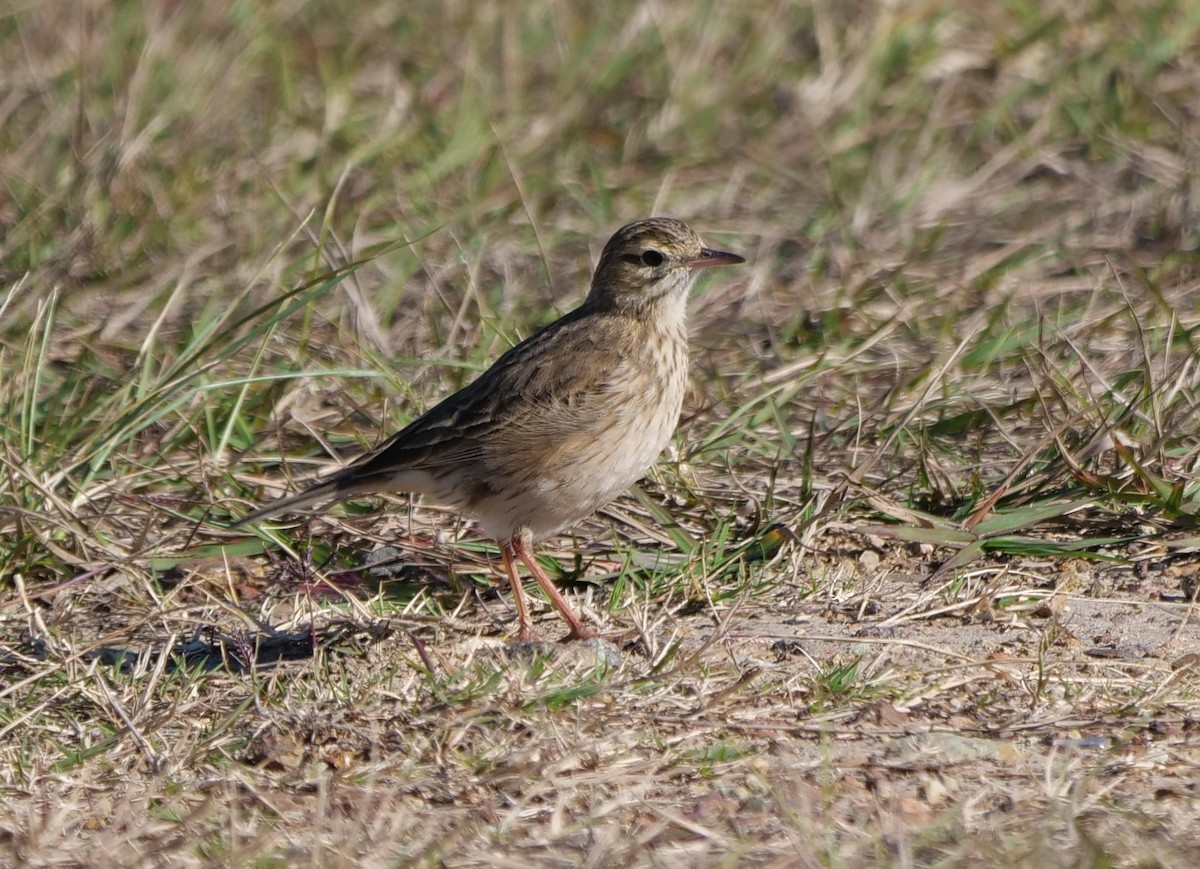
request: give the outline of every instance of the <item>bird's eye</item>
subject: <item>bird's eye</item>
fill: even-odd
[[[656,267],[662,264],[665,259],[664,255],[659,251],[654,249],[648,249],[641,254],[641,262],[645,265],[651,267]]]

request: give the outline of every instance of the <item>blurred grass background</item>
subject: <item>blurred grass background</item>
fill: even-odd
[[[467,380],[513,342],[580,301],[600,245],[621,223],[656,212],[689,220],[710,242],[748,255],[750,266],[705,285],[693,305],[694,387],[675,450],[647,494],[624,509],[674,527],[660,539],[708,560],[783,523],[812,546],[832,527],[866,519],[915,543],[959,547],[960,567],[988,551],[1033,552],[1012,535],[1086,504],[1089,520],[1037,542],[1061,557],[1086,533],[1108,541],[1191,530],[1200,511],[1197,468],[1197,157],[1200,105],[1200,6],[1182,0],[1091,2],[621,2],[586,8],[566,2],[73,2],[17,0],[0,13],[0,578],[6,593],[4,635],[75,636],[80,612],[101,613],[89,593],[35,619],[29,604],[75,580],[111,579],[128,621],[156,606],[151,564],[227,542],[218,525],[285,478],[355,453]],[[53,731],[56,670],[45,670],[47,694],[5,692],[5,733],[26,731],[14,768],[42,754],[45,727]],[[685,571],[644,580],[656,596],[678,593]]]

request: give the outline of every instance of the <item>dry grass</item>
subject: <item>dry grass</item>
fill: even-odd
[[[1200,707],[1198,330],[1197,175],[1200,18],[1186,2],[948,4],[616,4],[588,13],[566,3],[22,4],[0,14],[0,583],[0,852],[10,864],[285,865],[1194,865],[1200,858],[1196,741]],[[513,341],[578,301],[599,245],[618,224],[654,212],[678,215],[752,262],[702,290],[693,307],[694,388],[674,448],[636,492],[550,548],[569,594],[620,642],[618,660],[589,647],[513,649],[501,642],[512,621],[490,549],[450,514],[397,499],[386,512],[364,502],[254,538],[224,530],[230,515],[368,445],[471,376]],[[363,559],[378,549],[399,565],[381,578]]]

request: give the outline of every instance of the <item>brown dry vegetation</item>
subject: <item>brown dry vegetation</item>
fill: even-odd
[[[1200,861],[1200,555],[1197,166],[1200,120],[1200,14],[1184,0],[1044,3],[607,4],[464,2],[14,3],[0,14],[0,815],[1,859],[27,865],[742,865],[1194,865]],[[452,515],[396,497],[249,534],[225,530],[231,517],[369,445],[472,376],[516,339],[579,301],[600,243],[621,223],[653,212],[680,216],[751,263],[707,282],[693,304],[693,390],[674,448],[627,499],[549,547],[564,588],[617,647],[506,646],[512,616],[489,547]],[[373,550],[396,563],[383,575],[363,568]]]

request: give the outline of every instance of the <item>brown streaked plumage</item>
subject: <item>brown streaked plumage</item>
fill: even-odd
[[[533,543],[580,521],[618,496],[646,472],[669,441],[678,421],[687,382],[688,351],[685,317],[687,296],[702,268],[745,261],[738,255],[705,248],[697,234],[681,220],[652,217],[621,227],[605,246],[584,303],[509,350],[471,384],[448,397],[373,450],[304,492],[267,505],[238,521],[239,525],[318,502],[382,492],[413,492],[462,511],[499,542],[519,617],[518,638],[527,639],[534,634],[514,562],[522,561],[571,627],[568,640],[592,636],[531,555]]]

